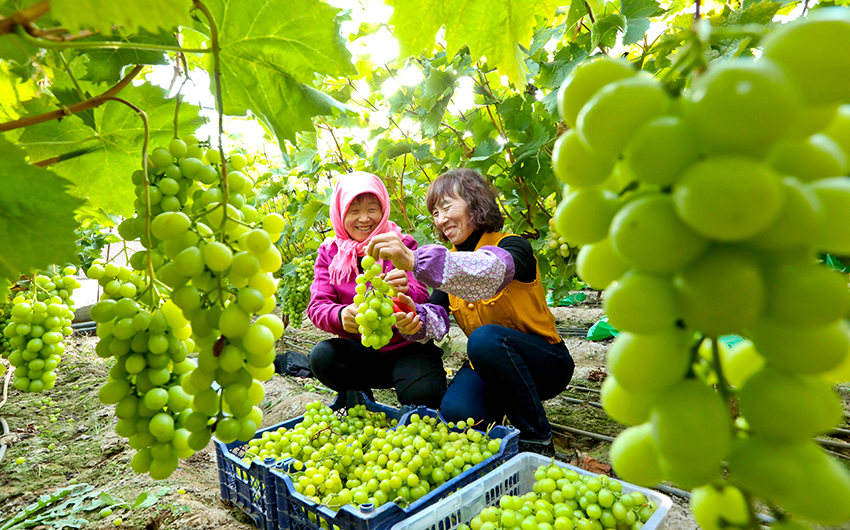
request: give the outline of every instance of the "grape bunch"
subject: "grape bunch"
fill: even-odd
[[[131,269],[97,262],[88,272],[104,286],[103,299],[92,307],[92,317],[98,324],[98,356],[115,358],[115,365],[99,395],[104,404],[116,404],[117,432],[128,439],[136,452],[132,462],[135,472],[149,472],[153,479],[167,478],[176,468],[179,460],[206,446],[213,433],[223,442],[252,439],[263,418],[258,406],[265,394],[261,383],[274,375],[275,341],[284,333],[282,321],[269,313],[275,308],[276,283],[270,274],[281,268],[281,255],[272,242],[279,239],[284,222],[277,213],[259,217],[249,200],[253,182],[245,173],[247,162],[243,155],[233,153],[227,161],[228,172],[222,177],[222,158],[218,151],[204,148],[192,134],[151,152],[148,174],[138,170],[132,177],[137,186],[136,214],[119,225],[119,232],[125,239],[139,238],[145,250],[134,253],[129,260]]]
[[[592,530],[596,528],[614,528],[620,530],[639,530],[657,509],[657,505],[639,491],[624,494],[622,483],[603,475],[599,476],[581,475],[572,470],[561,468],[554,462],[545,466],[539,466],[534,473],[533,491],[521,496],[504,495],[500,498],[497,506],[488,507],[472,518],[468,525],[461,524],[457,530],[514,530]]]
[[[0,330],[4,329],[10,320],[11,316],[9,312],[11,309],[11,305],[8,300],[3,300],[3,302],[0,306]],[[11,349],[11,345],[8,338],[0,332],[0,357],[6,358]]]
[[[382,272],[382,267],[370,256],[365,256],[362,260],[363,273],[357,276],[355,280],[356,284],[354,302],[357,306],[358,314],[355,318],[361,336],[361,342],[364,346],[379,349],[388,344],[392,338],[396,318],[393,314],[394,310],[392,298],[395,293],[391,286],[379,277]]]
[[[572,256],[577,254],[578,250],[575,246],[571,245],[565,238],[557,233],[557,228],[555,219],[554,217],[549,219],[549,228],[550,228],[546,244],[551,251],[553,251],[563,258],[568,259]]]
[[[310,299],[310,287],[314,278],[314,259],[306,257],[295,257],[292,262],[296,267],[294,273],[286,276],[281,289],[283,300],[283,313],[289,317],[289,321],[298,327],[302,321],[302,317],[303,313],[306,309]]]
[[[437,418],[411,415],[409,424],[395,427],[395,420],[388,423],[384,415],[372,413],[360,406],[349,409],[347,417],[339,418],[329,408],[316,401],[308,405],[304,421],[291,429],[281,428],[249,442],[245,460],[270,456],[280,459],[293,458],[288,472],[297,491],[316,502],[337,509],[343,505],[373,503],[376,507],[401,498],[408,502],[415,501],[442,484],[487,459],[500,450],[502,441],[467,427],[467,422],[459,422],[457,431]]]
[[[816,445],[812,437],[830,430],[842,419],[842,404],[831,385],[848,377],[850,292],[845,279],[816,261],[817,253],[850,253],[850,72],[850,9],[824,7],[765,35],[762,57],[713,62],[677,99],[659,81],[634,69],[627,61],[605,57],[582,64],[566,79],[559,92],[559,112],[571,128],[558,139],[553,156],[554,171],[567,186],[555,214],[558,232],[581,247],[577,269],[583,281],[605,292],[604,308],[612,325],[623,331],[608,351],[609,376],[603,387],[603,404],[610,417],[631,426],[616,439],[610,451],[615,470],[626,480],[649,486],[665,479],[701,494],[692,496],[692,509],[702,528],[717,528],[721,519],[739,528],[755,520],[746,498],[756,496],[792,516],[829,526],[850,520],[850,473]],[[725,352],[721,336],[741,335],[748,340]]]
[[[56,379],[55,369],[61,361],[61,355],[65,352],[64,338],[74,332],[71,326],[74,315],[72,308],[71,294],[79,284],[74,277],[77,270],[73,267],[65,267],[62,275],[56,274],[51,278],[37,273],[30,283],[30,291],[19,294],[12,300],[7,322],[2,331],[4,337],[8,342],[8,349],[1,352],[15,370],[13,383],[16,389],[27,392],[40,392],[53,389]]]

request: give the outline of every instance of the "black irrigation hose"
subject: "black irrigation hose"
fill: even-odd
[[[579,399],[560,396],[559,399],[563,400],[569,403],[576,404],[587,404],[594,407],[602,409],[603,407],[601,403],[595,402]]]
[[[550,422],[552,429],[563,434],[573,434],[583,436],[602,441],[610,443],[614,441],[614,438],[609,436],[573,428]]]

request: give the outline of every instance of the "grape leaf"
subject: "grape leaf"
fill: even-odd
[[[172,30],[179,25],[191,25],[190,11],[194,7],[190,0],[123,0],[119,2],[112,0],[51,0],[51,14],[64,27],[72,32],[92,28],[105,35],[112,35],[114,25],[118,25],[130,33],[134,33],[143,28],[153,32],[161,30]]]
[[[0,195],[0,276],[14,281],[21,273],[45,268],[52,264],[62,264],[76,261],[75,231],[77,225],[73,212],[85,202],[73,197],[66,191],[71,183],[47,170],[30,165],[26,160],[24,152],[0,136],[0,160],[4,161],[0,168],[0,179],[3,183],[3,191]]]
[[[554,0],[545,0],[533,3],[521,0],[492,0],[485,2],[477,0],[420,0],[415,2],[407,0],[389,0],[389,4],[395,9],[389,21],[395,28],[395,35],[400,43],[400,58],[419,54],[434,48],[436,32],[445,25],[446,51],[451,56],[467,45],[474,61],[486,56],[488,64],[492,65],[516,87],[525,87],[528,71],[520,45],[526,48],[530,47],[537,16],[546,21],[551,20],[559,3]]]
[[[662,15],[665,11],[656,0],[621,0],[621,7],[620,14],[628,19],[639,18],[648,18]]]
[[[317,74],[340,76],[355,73],[351,59],[334,19],[339,10],[317,0],[269,0],[249,10],[234,0],[211,0],[207,4],[218,27],[228,30],[219,34],[224,112],[229,115],[240,115],[250,111],[264,121],[280,140],[287,139],[294,143],[296,131],[313,130],[311,116],[350,111],[344,105],[310,86]]]
[[[124,67],[128,65],[141,64],[149,65],[160,64],[169,64],[168,56],[161,51],[148,51],[132,49],[114,49],[110,50],[89,50],[87,53],[90,59],[87,65],[88,72],[83,79],[96,83],[114,83],[120,79]],[[137,35],[124,36],[114,35],[110,37],[96,36],[86,40],[91,42],[105,41],[177,46],[177,40],[171,32],[164,32],[156,34],[143,30]]]
[[[141,166],[141,153],[144,135],[143,121],[128,107],[116,102],[109,102],[94,109],[96,126],[93,130],[75,115],[27,127],[20,139],[27,151],[33,160],[41,160],[85,148],[94,149],[80,156],[54,164],[51,169],[74,183],[75,187],[71,190],[74,195],[88,198],[93,207],[126,216],[133,213],[134,187],[130,179],[132,172]],[[161,145],[166,145],[174,135],[174,99],[166,99],[164,89],[147,84],[136,87],[127,87],[120,93],[121,97],[145,111],[150,124],[150,140],[148,152]],[[202,123],[197,107],[183,102],[180,107],[178,135],[183,135],[195,131]],[[45,103],[26,105],[35,114],[50,110]],[[62,145],[48,144],[44,142],[66,142]],[[72,145],[67,142],[80,142]]]

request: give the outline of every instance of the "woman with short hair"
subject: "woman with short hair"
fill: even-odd
[[[573,374],[574,363],[556,328],[554,317],[549,309],[533,249],[527,239],[502,231],[504,219],[496,201],[496,192],[475,170],[457,169],[443,174],[431,184],[425,201],[440,238],[453,244],[450,250],[441,245],[427,245],[411,251],[395,234],[381,234],[372,238],[366,252],[373,257],[391,260],[396,268],[413,272],[413,278],[434,289],[427,303],[416,303],[413,313],[397,313],[397,327],[404,336],[416,341],[439,340],[448,332],[450,312],[467,337],[467,360],[456,375],[441,403],[441,413],[447,421],[466,420],[469,416],[479,423],[500,422],[505,415],[520,432],[520,450],[554,455],[551,429],[541,400],[553,398],[566,388]],[[414,301],[401,297],[412,308]]]

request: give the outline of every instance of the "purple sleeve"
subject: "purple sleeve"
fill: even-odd
[[[515,267],[513,258],[509,252],[496,246],[484,246],[473,252],[451,252],[441,245],[431,244],[416,250],[413,271],[414,277],[426,285],[468,301],[482,300],[493,297],[508,285],[514,279]]]
[[[431,340],[439,341],[448,333],[450,324],[448,313],[444,307],[434,304],[425,303],[421,304],[416,304],[416,310],[423,325],[416,334],[410,336],[402,334],[403,337],[411,341],[424,342]]]
[[[310,288],[311,296],[307,311],[310,321],[318,328],[324,331],[338,335],[347,334],[342,326],[339,316],[344,304],[339,303],[338,295],[330,281],[329,274],[329,265],[331,261],[327,247],[322,246],[319,250],[314,267],[314,280]]]
[[[407,294],[416,304],[428,301],[430,295],[426,286],[414,278],[413,272],[409,271],[407,272],[409,289]],[[418,245],[415,239],[411,236],[405,235],[402,240],[406,246],[415,252]]]

